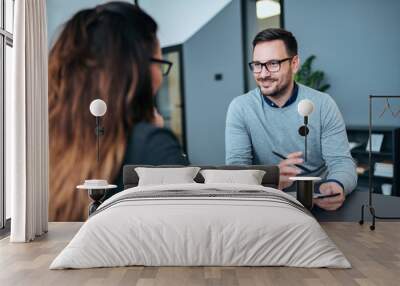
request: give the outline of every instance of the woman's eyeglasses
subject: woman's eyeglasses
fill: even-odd
[[[172,62],[165,60],[153,58],[151,58],[150,61],[159,65],[160,65],[163,77],[168,75],[173,64]]]

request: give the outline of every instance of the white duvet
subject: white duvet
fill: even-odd
[[[330,239],[318,223],[293,197],[275,189],[252,185],[224,184],[180,184],[157,186],[137,187],[126,190],[112,197],[101,205],[96,214],[89,218],[72,240],[50,265],[50,269],[106,267],[136,265],[157,266],[275,266],[351,268],[350,264],[342,253]],[[138,192],[161,192],[175,190],[207,193],[207,189],[231,192],[262,191],[271,198],[267,199],[249,196],[236,196],[218,197],[209,196],[198,197],[192,196],[129,199],[129,196],[137,196]]]

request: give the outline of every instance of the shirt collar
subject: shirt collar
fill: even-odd
[[[294,86],[291,97],[290,97],[282,107],[283,108],[288,106],[295,102],[297,98],[298,94],[298,86],[296,82],[294,82]],[[279,108],[279,106],[277,105],[266,96],[262,95],[263,98],[266,103],[270,106],[274,108]]]

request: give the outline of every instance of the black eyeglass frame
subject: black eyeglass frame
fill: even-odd
[[[293,59],[295,57],[289,57],[279,60],[271,60],[263,63],[259,62],[255,62],[253,61],[249,63],[248,63],[250,70],[254,73],[261,73],[262,71],[263,66],[268,72],[273,73],[279,72],[281,68],[281,64],[286,61],[289,60]],[[270,71],[267,66],[270,63],[278,63],[279,65],[278,69],[275,71]],[[255,72],[253,66],[253,64],[257,64],[256,63],[261,65],[261,69],[259,72]]]
[[[162,75],[165,76],[167,76],[169,73],[173,64],[172,62],[166,60],[154,58],[150,58],[150,60],[151,62],[160,64],[161,66]],[[163,66],[162,68],[163,65],[168,67],[166,69],[164,72]]]

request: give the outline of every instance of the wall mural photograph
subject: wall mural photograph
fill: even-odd
[[[303,0],[170,0],[129,0],[119,1],[97,0],[0,0],[0,93],[2,97],[0,104],[0,255],[0,285],[48,285],[71,280],[69,269],[83,269],[75,277],[77,284],[138,285],[234,285],[339,284],[396,285],[399,268],[400,172],[400,96],[398,34],[400,2],[371,0],[327,1]],[[22,254],[17,245],[27,243]],[[103,268],[99,277],[96,268]]]

